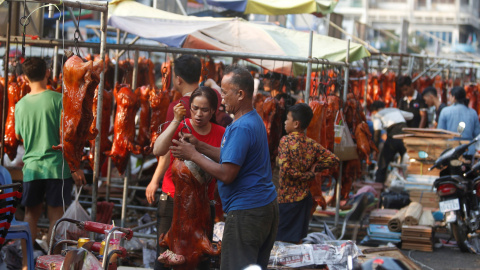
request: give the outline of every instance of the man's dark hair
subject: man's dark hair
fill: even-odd
[[[381,101],[374,101],[370,106],[370,112],[377,111],[381,109],[385,108],[385,103]]]
[[[460,86],[455,86],[457,87],[452,88],[451,93],[452,97],[453,95],[457,103],[462,104],[466,106],[468,106],[469,102],[469,99],[466,98],[466,92],[464,88]]]
[[[231,83],[237,87],[237,91],[241,89],[245,91],[248,98],[252,98],[253,97],[254,89],[254,80],[251,74],[246,67],[239,65],[234,64],[236,65],[231,65],[226,67],[224,72],[224,76],[229,74],[232,73],[231,79],[230,83]]]
[[[312,110],[307,104],[303,103],[292,105],[288,110],[291,114],[294,121],[299,121],[300,123],[300,127],[302,130],[306,129],[309,125],[313,116],[313,112]]]
[[[35,82],[42,81],[45,77],[47,69],[47,65],[45,60],[39,57],[30,57],[32,58],[27,58],[22,64],[22,69],[24,73],[31,82]]]
[[[201,62],[199,58],[191,55],[182,55],[182,56],[174,60],[174,71],[176,76],[180,76],[185,82],[189,84],[198,83],[200,79],[201,73]]]
[[[407,86],[413,85],[412,84],[412,80],[410,76],[400,76],[397,81],[397,82],[396,86],[400,88],[406,85]]]
[[[425,88],[422,93],[422,97],[424,97],[429,94],[433,95],[434,97],[438,97],[437,91],[435,87],[431,86],[430,86],[426,88]]]

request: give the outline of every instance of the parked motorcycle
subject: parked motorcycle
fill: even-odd
[[[441,169],[440,177],[434,181],[433,185],[436,189],[439,197],[439,205],[440,211],[445,215],[445,221],[449,224],[454,237],[460,250],[464,252],[469,251],[467,240],[473,237],[478,237],[476,232],[480,227],[480,213],[479,208],[480,184],[480,177],[478,173],[480,170],[480,161],[470,168],[470,164],[461,160],[462,155],[467,151],[469,146],[477,142],[479,138],[476,138],[470,142],[445,151],[440,156],[429,170],[436,168]]]

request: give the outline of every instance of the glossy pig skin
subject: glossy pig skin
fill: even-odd
[[[142,148],[134,143],[135,135],[135,116],[139,106],[138,98],[128,85],[123,85],[117,84],[114,89],[114,95],[117,105],[116,115],[114,125],[114,138],[111,151],[107,152],[106,155],[111,157],[120,174],[124,174],[131,152],[137,155],[142,153]]]
[[[161,91],[157,89],[151,88],[149,92],[149,101],[151,109],[150,134],[150,146],[145,147],[145,151],[147,154],[151,152],[154,144],[157,138],[161,133],[160,129],[160,125],[166,121],[167,112],[170,101],[169,94],[165,91]]]
[[[326,122],[325,123],[326,109],[326,102],[322,100],[313,100],[308,103],[313,112],[313,117],[307,129],[307,136],[319,143],[326,148],[326,134],[324,129]]]
[[[220,255],[220,244],[215,250],[209,239],[212,233],[212,223],[208,196],[207,195],[208,182],[200,183],[193,175],[183,161],[175,159],[172,168],[172,174],[175,190],[173,219],[170,229],[166,234],[162,234],[159,239],[159,245],[166,247],[173,253],[169,257],[165,256],[168,252],[160,256],[161,262],[171,265],[174,269],[185,270],[190,270],[195,269],[201,261],[207,259],[206,255],[215,256]]]
[[[150,145],[150,129],[151,117],[149,99],[150,87],[146,86],[142,86],[137,88],[135,92],[140,103],[139,127],[138,135],[136,139],[137,144],[143,148]]]
[[[23,96],[27,91],[27,86],[29,88],[26,82],[18,82],[20,83],[13,82],[9,82],[7,92],[8,100],[7,114],[5,122],[4,151],[8,156],[10,160],[14,160],[17,154],[17,149],[20,142],[16,137],[15,130],[15,108],[16,104]]]
[[[271,162],[273,166],[275,164],[275,160],[278,154],[278,148],[280,140],[282,136],[282,116],[285,109],[284,104],[271,97],[265,99],[263,106],[263,114],[262,116],[264,124],[266,128],[269,148]]]
[[[66,160],[69,165],[71,171],[76,171],[79,167],[82,159],[84,146],[87,141],[95,138],[98,132],[96,129],[90,130],[94,118],[92,110],[94,94],[96,88],[100,80],[100,74],[103,68],[103,61],[94,62],[90,61],[85,62],[79,57],[74,55],[69,58],[64,65],[64,85],[62,121],[63,133],[61,144],[57,146],[53,146],[54,149],[59,150],[63,148]]]
[[[372,164],[369,157],[372,150],[376,152],[378,152],[377,148],[372,140],[372,136],[369,129],[368,124],[365,122],[361,122],[363,123],[358,124],[355,129],[355,134],[357,145],[357,152],[360,158],[360,159],[365,160],[368,165]]]
[[[106,158],[105,152],[111,149],[113,143],[109,140],[111,119],[112,105],[112,91],[104,90],[103,95],[102,117],[101,121],[100,146],[100,165],[101,167]],[[98,87],[95,92],[94,100],[92,109],[94,118],[92,122],[91,129],[92,133],[96,128],[97,107],[98,99]],[[94,168],[95,139],[89,141],[90,147],[90,151],[88,157],[89,163],[92,169]]]
[[[341,105],[341,102],[338,96],[334,95],[330,95],[328,96],[327,97],[327,102],[326,119],[325,130],[327,141],[325,148],[332,152],[334,151],[334,128],[336,117]]]

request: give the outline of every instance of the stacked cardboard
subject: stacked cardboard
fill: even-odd
[[[397,209],[375,209],[370,213],[369,220],[369,224],[387,225],[389,220],[391,220],[393,217],[398,211]]]
[[[398,134],[393,137],[397,139],[402,139],[407,150],[407,153],[410,158],[410,162],[407,171],[409,175],[438,176],[438,170],[428,171],[428,168],[432,166],[435,161],[445,149],[452,148],[469,141],[452,140],[460,137],[460,133],[452,132],[447,130],[439,129],[403,128],[404,134]],[[428,156],[418,155],[421,151],[425,152]]]
[[[410,193],[410,199],[412,202],[416,202],[421,203],[423,207],[427,208],[438,209],[439,207],[439,198],[438,196],[435,192],[431,191],[417,190],[410,190],[409,195]]]
[[[402,228],[401,238],[402,242],[402,249],[410,249],[415,250],[433,252],[433,232],[432,227],[428,226],[408,226],[404,225]]]

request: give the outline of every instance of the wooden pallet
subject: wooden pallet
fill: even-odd
[[[402,226],[402,233],[401,237],[402,241],[402,249],[409,249],[422,251],[433,252],[433,231],[432,227],[426,226]]]

